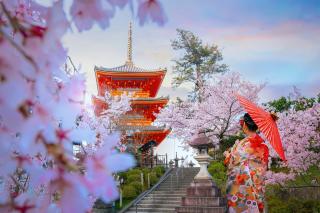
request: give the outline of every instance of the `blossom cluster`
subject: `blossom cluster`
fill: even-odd
[[[79,31],[88,30],[96,23],[105,28],[115,12],[117,7],[134,4],[129,0],[116,1],[112,0],[73,1],[70,9],[71,21],[67,18],[63,8],[63,1],[56,1],[50,6],[44,6],[33,1],[23,0],[6,0],[0,2],[0,178],[0,212],[86,212],[90,211],[96,198],[100,198],[107,203],[119,196],[113,176],[114,173],[128,169],[134,165],[134,161],[131,155],[118,152],[115,148],[119,142],[119,135],[110,133],[96,123],[103,123],[98,121],[87,112],[84,104],[85,84],[85,76],[81,74],[69,75],[62,69],[67,57],[67,51],[60,40],[70,27],[73,22]],[[165,18],[160,3],[155,0],[137,1],[138,7],[138,17],[142,24],[149,19],[163,25]],[[78,157],[73,156],[73,144],[79,142],[95,148],[90,151],[84,147],[85,155]],[[105,120],[113,114],[118,115],[129,107],[118,108],[118,102],[104,116]]]
[[[173,103],[162,109],[157,116],[157,122],[163,124],[173,129],[172,133],[181,138],[186,142],[190,141],[192,137],[196,137],[200,131],[205,131],[207,136],[209,136],[216,145],[218,145],[222,138],[229,135],[235,134],[239,129],[238,121],[243,112],[243,108],[239,104],[235,96],[236,93],[240,93],[253,101],[258,101],[258,94],[265,85],[256,85],[242,79],[240,73],[232,72],[217,77],[211,83],[204,87],[203,94],[203,98],[201,102],[193,102],[189,100]]]
[[[305,110],[301,110],[297,111],[293,109],[290,109],[279,114],[278,126],[281,136],[287,162],[282,162],[280,161],[276,164],[280,167],[286,167],[290,172],[281,172],[277,173],[269,172],[268,177],[268,181],[271,183],[283,183],[287,179],[293,179],[294,176],[301,173],[306,172],[311,165],[320,165],[319,158],[320,160],[320,132],[319,128],[320,124],[320,104],[318,103]],[[273,158],[277,156],[273,149],[272,148],[270,154]]]

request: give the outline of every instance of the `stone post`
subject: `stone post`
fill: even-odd
[[[198,174],[196,175],[194,179],[197,180],[212,180],[212,178],[210,174],[209,173],[207,168],[209,164],[212,160],[212,157],[209,156],[207,152],[207,149],[203,148],[198,150],[200,151],[199,152],[197,156],[193,158],[198,161],[198,162],[200,166],[200,170]]]

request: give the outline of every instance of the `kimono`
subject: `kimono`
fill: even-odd
[[[256,213],[263,212],[264,205],[265,180],[264,176],[267,169],[269,151],[262,138],[257,133],[240,141],[237,141],[232,148],[224,153],[225,157],[225,164],[228,168],[227,173],[228,176],[226,189],[228,204],[228,213]]]

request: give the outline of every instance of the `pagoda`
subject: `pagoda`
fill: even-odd
[[[95,72],[98,94],[92,98],[95,109],[96,116],[98,116],[103,110],[107,108],[107,105],[102,98],[107,91],[114,97],[118,96],[124,93],[131,97],[131,110],[121,117],[117,127],[122,133],[122,143],[126,144],[129,149],[129,151],[135,154],[140,153],[140,164],[147,155],[153,155],[153,148],[159,145],[166,137],[169,133],[171,131],[163,127],[153,126],[152,124],[155,119],[155,114],[159,112],[169,101],[168,97],[156,97],[162,82],[166,74],[166,69],[146,69],[135,66],[132,60],[132,26],[130,22],[128,37],[128,43],[127,60],[124,65],[112,68],[99,67],[95,66]]]

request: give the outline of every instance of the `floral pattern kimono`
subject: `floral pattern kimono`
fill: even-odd
[[[262,138],[257,133],[255,135],[236,142],[232,148],[224,153],[226,158],[225,163],[228,168],[227,192],[228,206],[228,213],[256,213],[263,212],[264,206],[264,199],[265,181],[264,176],[267,169],[269,151]]]

